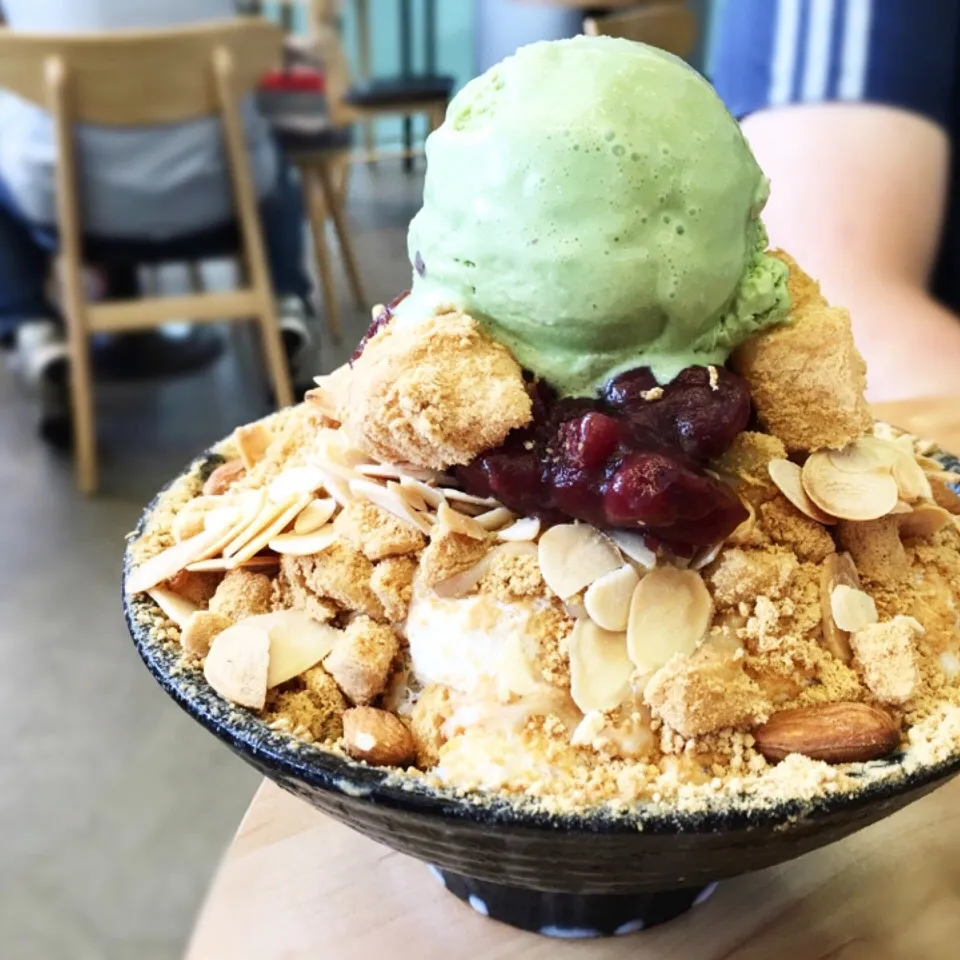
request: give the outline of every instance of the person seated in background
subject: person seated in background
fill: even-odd
[[[710,75],[720,95],[739,119],[759,162],[775,186],[764,214],[772,245],[785,247],[806,271],[819,278],[829,299],[850,309],[858,344],[869,365],[872,400],[960,391],[960,160],[955,139],[960,133],[960,0],[727,0],[717,9]]]
[[[53,254],[49,236],[56,221],[55,194],[56,154],[52,121],[47,113],[0,89],[0,339],[17,348],[19,365],[41,398],[41,435],[61,445],[69,440],[68,360],[63,319],[45,294]],[[84,229],[89,238],[161,243],[201,233],[234,220],[230,177],[218,119],[212,118],[152,128],[115,128],[83,126],[76,133]],[[261,221],[288,357],[296,377],[296,362],[308,344],[309,280],[304,267],[302,201],[291,171],[277,151],[266,123],[250,102],[244,105],[244,121],[253,177],[261,200]],[[235,17],[233,0],[0,0],[0,19],[12,30],[49,33],[74,33],[165,27]]]

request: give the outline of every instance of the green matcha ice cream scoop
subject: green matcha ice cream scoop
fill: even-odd
[[[416,268],[412,295],[399,307],[398,319],[420,315],[432,303],[451,303],[472,314],[526,366],[568,395],[591,394],[614,373],[649,365],[662,383],[690,364],[722,363],[739,341],[783,318],[787,303],[785,266],[764,254],[767,239],[760,218],[769,187],[738,126],[708,83],[682,61],[658,49],[620,39],[580,37],[528,46],[467,85],[451,102],[444,125],[428,139],[424,203],[409,230],[409,251]]]

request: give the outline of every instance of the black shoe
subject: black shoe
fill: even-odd
[[[69,451],[73,444],[73,427],[72,410],[69,386],[69,360],[63,357],[52,362],[41,371],[37,383],[37,387],[40,405],[40,418],[38,428],[41,438],[57,451]]]
[[[205,325],[195,325],[181,332],[176,328],[110,335],[97,335],[92,345],[92,361],[95,378],[107,380],[133,380],[189,374],[210,367],[224,351],[224,337],[220,331]]]

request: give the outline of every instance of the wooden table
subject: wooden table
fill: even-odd
[[[711,899],[678,920],[643,933],[610,940],[568,942],[545,939],[486,920],[444,890],[423,865],[364,838],[267,782],[260,788],[215,879],[194,931],[187,960],[365,960],[381,957],[397,960],[560,960],[565,958],[663,960],[943,960],[960,956],[960,779],[929,797],[846,840],[784,865],[723,883]],[[960,400],[934,399],[881,405],[877,415],[960,451]]]

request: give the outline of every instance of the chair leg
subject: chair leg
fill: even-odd
[[[272,296],[265,296],[258,315],[258,320],[269,379],[274,391],[277,407],[289,407],[295,402],[292,385],[281,333],[279,317]]]
[[[64,258],[62,274],[64,278],[64,301],[70,364],[70,386],[78,485],[81,492],[86,495],[94,494],[98,485],[98,469],[96,451],[95,422],[89,340],[86,329],[82,271],[82,265]]]
[[[366,308],[368,303],[363,287],[352,242],[343,212],[343,208],[338,202],[326,160],[322,160],[316,164],[316,173],[339,241],[348,283],[357,307],[362,310]]]
[[[340,312],[326,240],[325,229],[328,212],[336,207],[335,203],[328,206],[323,185],[324,181],[319,173],[320,165],[312,162],[303,164],[300,168],[301,181],[305,196],[305,204],[313,240],[318,276],[327,321],[333,341],[339,344],[342,338]]]
[[[377,164],[378,152],[376,147],[374,121],[366,119],[363,123],[364,158],[367,163],[373,165]]]
[[[428,132],[431,133],[439,128],[445,120],[447,103],[433,105],[428,112]]]

